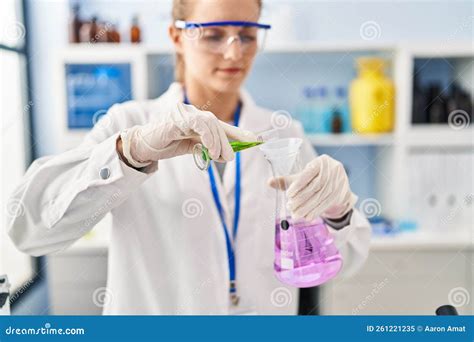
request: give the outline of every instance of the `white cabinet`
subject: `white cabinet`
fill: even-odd
[[[102,307],[104,300],[107,272],[107,248],[85,251],[73,250],[58,253],[47,257],[49,294],[50,298],[50,313],[54,315],[100,315],[102,312]]]
[[[54,315],[101,315],[104,300],[107,300],[107,292],[106,288],[107,274],[108,239],[110,230],[111,220],[110,215],[106,215],[96,226],[93,231],[78,241],[66,250],[47,256],[46,262],[50,305],[49,312]]]
[[[386,248],[373,250],[363,268],[353,277],[346,279],[336,279],[322,288],[320,300],[322,315],[434,315],[437,307],[446,304],[456,304],[459,314],[474,314],[472,298],[473,292],[473,271],[474,253],[472,248],[466,247],[448,249],[430,248],[416,246],[397,249]]]

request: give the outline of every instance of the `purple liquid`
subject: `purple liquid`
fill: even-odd
[[[302,221],[296,221],[290,218],[277,220],[276,225],[275,255],[274,268],[276,276],[283,283],[300,288],[316,286],[326,282],[337,274],[342,266],[342,258],[338,250],[334,245],[334,241],[323,221],[319,218],[310,222]]]

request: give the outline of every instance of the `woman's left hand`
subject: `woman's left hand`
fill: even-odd
[[[308,220],[312,220],[319,216],[329,219],[339,219],[344,217],[353,207],[357,200],[357,196],[352,193],[350,187],[348,178],[342,163],[326,155],[322,155],[317,157],[307,164],[303,171],[290,176],[274,178],[270,179],[269,184],[274,188],[287,189],[288,207],[295,219],[302,218]]]

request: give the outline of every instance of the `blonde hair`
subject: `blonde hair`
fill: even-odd
[[[173,0],[172,10],[172,14],[173,24],[177,20],[185,20],[189,17],[192,10],[192,4],[198,0]],[[176,52],[175,59],[175,80],[179,82],[184,82],[184,68],[185,70],[184,60],[182,55]],[[260,11],[262,7],[262,0],[256,0],[258,4]]]

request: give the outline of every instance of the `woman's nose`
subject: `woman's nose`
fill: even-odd
[[[240,40],[238,37],[229,37],[224,53],[224,57],[225,59],[238,60],[242,57],[242,48]]]

